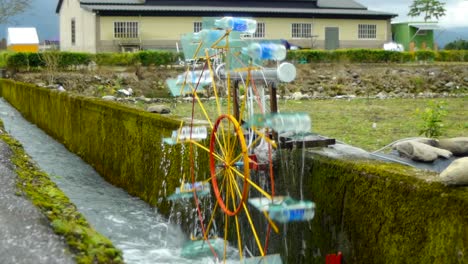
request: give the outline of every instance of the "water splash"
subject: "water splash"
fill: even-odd
[[[129,195],[124,191],[104,181],[94,169],[32,124],[23,119],[21,115],[2,98],[0,102],[0,117],[3,121],[6,130],[24,146],[26,152],[37,162],[38,166],[48,174],[54,176],[50,177],[70,199],[96,230],[109,238],[117,247],[123,251],[126,263],[137,263],[141,264],[150,263],[216,263],[212,258],[208,257],[196,261],[180,257],[180,252],[183,245],[188,239],[179,226],[159,215],[156,209],[151,207],[143,201]],[[161,164],[167,173],[169,164]],[[182,223],[182,218],[177,218],[176,224]],[[186,210],[193,210],[188,205]],[[162,190],[164,195],[166,190]]]

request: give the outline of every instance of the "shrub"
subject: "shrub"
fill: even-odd
[[[139,61],[143,66],[158,65],[166,65],[170,64],[174,62],[176,57],[173,52],[167,51],[142,51],[137,53],[137,57]]]
[[[367,63],[377,63],[392,62],[401,63],[414,61],[415,57],[414,53],[389,51],[376,49],[341,49],[332,51],[318,50],[308,50],[288,51],[288,59],[293,60],[311,62],[344,62]]]
[[[8,58],[12,53],[13,52],[3,51],[1,52],[0,53],[0,67],[5,68],[3,67],[7,67],[7,64]]]
[[[130,66],[135,65],[138,59],[136,53],[97,53],[95,57],[97,65],[116,66]]]
[[[19,52],[20,53],[15,53],[7,57],[7,67],[10,68],[17,70],[23,68],[27,68],[29,64],[28,62],[28,58],[27,53]]]
[[[28,66],[32,68],[38,68],[44,66],[45,64],[42,58],[42,54],[38,53],[34,53],[30,52],[32,53],[27,53],[28,62]]]
[[[468,50],[468,41],[466,40],[459,39],[454,41],[453,41],[445,45],[444,49],[447,50]]]
[[[60,68],[65,69],[66,69],[72,66],[84,65],[88,65],[92,60],[93,55],[89,53],[73,52],[62,52],[61,55],[60,63],[59,64]]]
[[[415,54],[416,60],[423,61],[433,61],[435,58],[435,53],[434,51],[424,50],[419,50],[421,51],[416,51]]]

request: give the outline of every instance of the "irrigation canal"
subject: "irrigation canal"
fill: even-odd
[[[156,209],[150,206],[138,198],[130,196],[123,190],[108,183],[89,165],[34,125],[25,120],[18,111],[1,98],[0,103],[0,116],[8,133],[22,144],[25,150],[43,171],[49,174],[51,178],[70,199],[96,230],[110,239],[116,247],[123,250],[125,263],[194,263],[194,260],[180,257],[180,251],[187,238],[180,228],[158,214]],[[209,257],[197,261],[201,263],[213,263],[213,259]]]

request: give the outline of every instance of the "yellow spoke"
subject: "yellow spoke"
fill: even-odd
[[[198,54],[200,50],[203,45],[203,41],[201,41],[198,45],[196,51],[195,50],[194,55],[192,59],[196,59],[197,58],[197,54]]]
[[[233,171],[239,176],[243,179],[246,179],[248,183],[261,193],[261,194],[267,198],[267,199],[272,200],[272,199],[271,195],[270,195],[261,188],[256,184],[248,178],[247,178],[240,172],[236,169],[233,168]]]
[[[214,222],[214,218],[216,214],[218,207],[218,201],[216,201],[214,208],[211,213],[211,216],[206,229],[205,231],[204,238],[205,240],[209,238],[207,236],[209,232],[209,231],[211,228],[212,223]]]
[[[242,239],[241,239],[239,223],[238,219],[238,215],[235,215],[236,228],[238,240],[238,244],[240,260],[242,261],[243,257],[242,250]]]
[[[195,89],[192,88],[192,92],[193,92],[198,104],[202,111],[205,118],[209,123],[210,128],[212,131],[213,127],[213,123],[212,123],[207,111],[206,110],[198,95],[198,94]]]
[[[268,213],[266,212],[268,211],[263,211],[263,213],[270,225],[273,229],[275,233],[279,233],[279,228],[277,226],[270,217]]]
[[[230,66],[230,60],[232,56],[233,55],[228,52],[227,51],[226,58],[226,72],[227,80],[226,84],[227,90],[227,114],[231,115],[231,85],[230,70],[229,72]],[[229,47],[229,38],[226,38],[226,47],[228,51],[230,50]]]
[[[235,178],[230,169],[228,172],[229,181],[231,186],[230,185],[231,192],[231,196],[233,203],[233,209],[235,209],[237,208],[236,201],[235,202],[236,195],[234,191],[233,185],[236,185],[237,187],[237,181],[236,183]],[[240,197],[240,201],[242,198],[243,197]]]
[[[206,232],[208,235],[208,230],[210,229],[213,222],[214,222],[214,218],[219,204],[218,200],[216,198],[216,203],[214,208],[212,212],[211,211],[211,216],[209,222],[207,226]],[[220,189],[218,185],[218,189],[222,190],[225,187],[226,183],[226,179],[227,178],[223,177],[223,180],[221,184],[221,188]],[[205,239],[207,239],[206,234],[205,235]]]
[[[263,139],[267,141],[273,148],[276,148],[277,146],[275,141],[270,139],[270,138],[265,135],[265,133],[263,133],[256,128],[254,127],[252,127],[253,131],[259,136]]]
[[[187,140],[187,142],[189,142],[206,151],[209,153],[210,153],[210,150],[206,147],[202,145],[198,142],[194,140]],[[224,163],[225,162],[223,158],[221,157],[216,153],[212,153],[215,158],[219,161]]]
[[[215,136],[217,147],[218,145],[221,152],[221,155],[226,158],[226,154],[227,152],[225,148],[223,147],[227,144],[221,144],[221,141],[219,140],[218,133],[215,133]],[[223,138],[223,142],[225,142],[224,136],[221,138]],[[219,130],[219,125],[218,127],[218,132]]]
[[[238,146],[239,141],[243,139],[239,139],[238,141],[238,137],[241,136],[237,134],[234,136],[234,140],[233,145],[231,149],[230,157],[231,159],[231,164],[232,162],[232,157],[233,157],[236,150]],[[242,155],[242,150],[241,153]]]
[[[241,152],[241,153],[232,159],[230,165],[234,164],[238,161],[243,158],[244,154],[244,153]],[[244,165],[245,167],[245,164]]]
[[[224,251],[223,258],[225,263],[226,261],[227,249],[228,241],[227,237],[228,235],[227,230],[228,232],[228,223],[229,217],[228,219],[228,214],[224,214]]]
[[[253,149],[256,145],[258,142],[259,141],[261,140],[261,137],[256,137],[255,140],[251,141],[253,142],[251,143],[249,148],[252,148]]]
[[[228,150],[227,148],[228,153],[227,154],[229,158],[226,159],[228,160],[230,164],[232,163],[232,159],[234,150],[234,141],[236,141],[232,139],[233,137],[233,135],[230,135],[228,138]]]
[[[254,225],[249,212],[245,203],[242,203],[242,205],[248,220],[252,231],[257,244],[258,248],[262,257],[263,256],[265,255],[264,252],[263,247],[260,241],[258,236]],[[237,188],[236,189],[240,196],[241,194],[241,192],[238,186],[237,185],[233,185]]]
[[[217,107],[218,115],[222,114],[221,113],[221,107],[217,90],[216,83],[215,81],[212,81],[213,91],[214,91],[215,99]],[[208,49],[205,52],[209,70],[210,70],[210,76],[211,80],[215,80],[214,72],[212,67]]]
[[[265,255],[262,244],[261,243],[258,236],[254,225],[253,224],[250,214],[245,203],[243,203],[243,207],[246,215],[250,224],[251,228],[252,231],[254,236],[257,243],[258,248],[260,252],[261,256],[265,256]]]
[[[225,148],[223,148],[223,154],[226,160],[228,157],[228,153],[227,149],[229,149],[229,145],[226,141],[226,137],[224,125],[224,121],[223,123],[222,120],[221,120],[219,124],[217,132],[221,131],[221,135],[223,143],[222,145],[218,138],[218,133],[215,134],[217,140],[218,146],[222,147],[225,146]]]

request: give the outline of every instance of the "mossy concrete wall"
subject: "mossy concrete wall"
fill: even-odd
[[[285,263],[324,263],[325,255],[342,250],[346,263],[468,263],[468,187],[450,188],[436,182],[423,180],[434,175],[394,164],[360,161],[334,160],[315,155],[303,155],[302,151],[279,152],[275,178],[276,194],[288,194],[295,198],[302,198],[312,200],[317,204],[316,216],[311,222],[281,225],[281,232],[272,237],[271,252],[281,252]],[[163,199],[174,190],[183,174],[189,179],[189,149],[181,145],[170,147],[161,144],[161,138],[180,125],[174,120],[132,109],[115,103],[57,92],[3,79],[0,83],[2,96],[21,112],[26,117],[95,167],[98,172],[110,182],[125,189],[131,194],[139,197],[167,213],[168,205]],[[206,155],[193,152],[197,164],[196,173],[206,173]]]
[[[309,223],[288,224],[279,235],[273,251],[279,250],[287,263],[325,263],[325,255],[342,251],[346,263],[468,263],[468,187],[448,187],[438,182],[425,180],[438,178],[436,174],[422,171],[400,165],[364,160],[336,160],[309,154],[303,162],[301,150],[287,154],[283,153],[275,182],[279,188],[278,194],[287,193],[296,198],[300,198],[301,172],[304,167],[302,179],[303,197],[314,201],[317,207],[315,218]]]
[[[172,146],[162,145],[162,138],[170,136],[172,130],[179,128],[180,122],[162,116],[127,107],[117,103],[79,96],[38,87],[33,85],[5,80],[0,82],[2,96],[17,109],[21,112],[23,116],[63,144],[71,151],[77,154],[90,164],[109,182],[124,189],[131,194],[137,196],[152,205],[157,205],[164,213],[168,211],[168,203],[163,199],[178,186],[181,175],[186,174],[190,178],[189,165],[189,149],[182,145]]]

